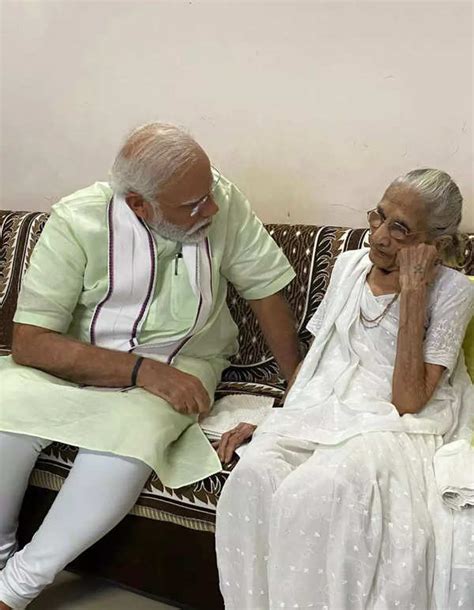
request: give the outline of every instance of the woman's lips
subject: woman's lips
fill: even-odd
[[[369,239],[369,244],[371,251],[377,254],[386,258],[388,256],[385,252],[381,250]]]

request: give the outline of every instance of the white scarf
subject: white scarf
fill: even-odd
[[[286,406],[298,402],[299,391],[305,387],[314,374],[326,346],[335,328],[348,328],[357,316],[360,305],[360,290],[356,289],[362,286],[372,264],[368,258],[366,248],[354,252],[350,260],[344,265],[336,265],[333,271],[333,278],[329,286],[325,298],[330,305],[326,310],[326,314],[319,331],[317,341],[313,342],[312,346],[304,361],[297,378],[286,399]]]
[[[468,382],[462,353],[448,383],[440,383],[427,405],[417,414],[400,416],[391,401],[393,369],[395,358],[396,343],[388,342],[388,336],[395,341],[398,333],[398,327],[388,314],[378,326],[380,345],[375,344],[360,322],[361,303],[370,319],[379,315],[385,306],[369,294],[365,296],[367,274],[372,266],[367,250],[358,250],[338,257],[325,298],[324,315],[316,337],[288,394],[283,409],[275,409],[259,428],[259,433],[267,432],[325,444],[336,444],[361,433],[376,431],[386,431],[441,435],[447,440],[454,438],[465,428],[464,419],[470,411],[468,394],[473,385]]]
[[[198,243],[183,244],[182,251],[183,259],[194,294],[199,299],[198,310],[193,325],[185,332],[158,343],[146,344],[139,344],[139,334],[148,312],[154,294],[158,264],[155,241],[151,232],[145,222],[137,217],[127,204],[124,197],[115,195],[109,204],[107,213],[109,240],[108,281],[109,287],[106,295],[96,307],[90,325],[90,339],[92,344],[115,350],[133,352],[138,354],[156,356],[170,364],[187,342],[205,326],[211,312],[213,300],[212,289],[212,266],[210,246],[207,238]]]

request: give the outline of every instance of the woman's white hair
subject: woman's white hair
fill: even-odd
[[[179,127],[167,123],[153,122],[139,127],[130,134],[121,148],[114,162],[110,175],[110,182],[114,192],[124,195],[131,192],[139,194],[147,201],[153,202],[165,186],[173,179],[178,179],[184,173],[191,163],[195,162],[202,152],[201,148],[191,136]]]
[[[429,231],[434,238],[446,235],[453,235],[457,233],[462,217],[462,206],[463,200],[460,190],[452,178],[445,172],[435,169],[416,169],[396,179],[392,184],[393,186],[402,184],[416,191],[427,206],[428,223]]]
[[[435,169],[427,168],[413,170],[393,181],[390,186],[404,185],[416,191],[426,205],[428,228],[430,235],[438,244],[441,257],[448,266],[461,267],[469,255],[470,241],[458,232],[462,217],[462,208],[463,200],[460,190],[455,182],[446,172]]]

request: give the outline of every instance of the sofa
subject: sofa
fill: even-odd
[[[70,569],[108,579],[124,586],[181,608],[192,608],[196,610],[220,610],[224,606],[219,591],[214,548],[214,528],[216,507],[221,490],[235,463],[221,472],[190,486],[175,490],[166,489],[155,474],[150,477],[132,511],[116,528],[71,564]],[[308,348],[311,337],[305,326],[324,296],[336,257],[343,251],[364,247],[368,230],[327,226],[267,224],[268,232],[283,249],[298,275],[284,291],[297,319],[299,336],[304,349]],[[229,285],[228,302],[232,315],[238,326],[240,349],[225,372],[216,393],[216,399],[229,394],[263,394],[274,398],[276,409],[281,406],[285,385],[275,361],[266,346],[252,311]],[[0,355],[9,355],[11,348],[12,324],[19,288],[32,251],[49,215],[39,212],[0,211]],[[54,443],[42,453],[31,476],[21,515],[19,534],[21,544],[25,544],[38,527],[71,468],[77,452],[75,447]],[[467,242],[465,259],[459,269],[466,274],[474,275],[474,233]]]

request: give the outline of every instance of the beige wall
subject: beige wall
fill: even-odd
[[[2,2],[2,208],[47,209],[58,197],[107,175],[108,167],[125,132],[135,125],[158,118],[188,126],[209,153],[214,164],[241,186],[264,221],[331,223],[359,226],[366,220],[363,211],[375,204],[387,183],[398,174],[418,166],[436,166],[451,172],[461,187],[466,200],[464,228],[474,229],[472,130],[472,4],[468,2],[209,2],[195,1],[149,2],[19,0]]]

